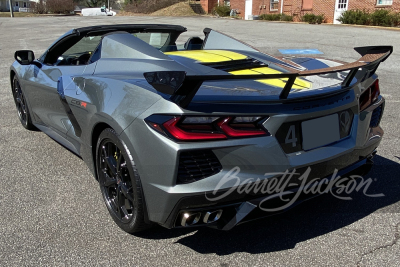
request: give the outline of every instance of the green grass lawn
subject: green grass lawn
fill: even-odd
[[[37,16],[37,14],[30,13],[26,12],[14,12],[14,17],[30,17]],[[10,14],[10,12],[0,12],[0,17],[11,17]]]

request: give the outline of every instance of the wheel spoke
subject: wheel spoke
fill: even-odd
[[[21,107],[24,114],[28,113],[26,111],[26,106],[24,97],[21,92],[21,98],[20,96],[21,102]]]
[[[117,163],[116,164],[117,168],[117,172],[119,173],[121,169],[121,150],[117,158]]]
[[[129,192],[131,188],[127,188],[129,187],[124,184],[119,185],[121,186],[121,191],[125,198],[132,202],[134,201],[134,198],[132,194],[130,193]]]
[[[115,198],[110,200],[111,205],[113,210],[119,215],[120,215],[120,208],[118,204],[118,200],[116,196]]]
[[[117,174],[117,172],[115,160],[112,156],[109,156],[104,146],[102,148],[104,155],[103,157],[112,174],[112,176],[116,176]]]
[[[117,189],[117,193],[118,203],[119,207],[125,206],[125,198],[123,193],[122,192],[121,185],[119,184]]]
[[[124,161],[124,162],[120,164],[120,169],[122,169],[125,168],[123,169],[127,168],[126,161]]]
[[[20,97],[18,96],[15,98],[17,103],[20,105],[22,105],[22,101]]]
[[[111,177],[105,172],[104,175],[104,179],[103,184],[105,187],[109,187],[116,184],[117,182],[117,180]]]
[[[131,215],[126,208],[126,206],[122,206],[121,209],[122,220],[129,220]]]

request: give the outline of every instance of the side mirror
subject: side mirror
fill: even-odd
[[[19,50],[15,52],[14,56],[15,60],[19,62],[22,65],[29,65],[34,61],[35,57],[33,51],[29,50]]]

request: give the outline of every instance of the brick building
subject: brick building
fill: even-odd
[[[389,9],[398,12],[400,11],[400,0],[219,0],[220,5],[226,4],[231,6],[232,9],[237,9],[239,12],[238,16],[247,19],[251,16],[265,14],[282,13],[293,16],[295,21],[299,21],[300,17],[307,13],[312,13],[318,15],[324,15],[327,23],[338,23],[335,19],[339,18],[341,13],[347,10],[358,9],[372,11],[380,9]],[[214,6],[218,4],[217,0],[201,0],[201,4],[206,12],[210,12]]]

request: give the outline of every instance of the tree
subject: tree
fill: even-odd
[[[33,9],[33,13],[42,14],[47,13],[47,9],[45,4],[43,0],[39,0],[39,1],[35,3],[31,3],[33,4],[32,9]]]
[[[88,7],[100,7],[107,4],[105,2],[107,1],[101,0],[86,0],[85,2]]]
[[[46,8],[50,13],[61,14],[68,14],[75,10],[74,9],[75,5],[73,0],[47,0],[46,3]]]
[[[108,0],[74,0],[74,2],[78,5],[83,5],[89,7],[95,7],[108,6]],[[110,6],[116,3],[116,1],[114,0],[110,0]]]

